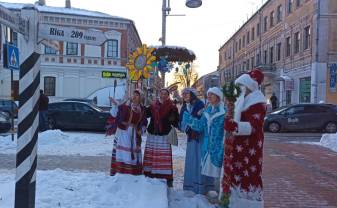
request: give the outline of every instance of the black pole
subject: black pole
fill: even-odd
[[[14,140],[14,90],[13,75],[13,69],[11,69],[11,102],[12,100],[11,105],[11,132],[12,130],[11,136],[13,142]]]

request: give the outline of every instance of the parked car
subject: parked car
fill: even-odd
[[[107,119],[110,114],[91,104],[85,102],[71,101],[59,101],[61,102],[50,103],[48,109],[48,120],[49,128],[52,129],[60,128],[61,129],[70,129],[87,130],[104,131]]]
[[[317,130],[326,132],[333,133],[337,132],[337,106],[330,104],[298,104],[283,108],[275,111],[269,114],[265,117],[264,130],[275,133],[281,131],[310,131]]]
[[[88,103],[94,105],[95,105],[97,104],[93,101],[95,100],[83,98],[66,98],[68,99],[64,99],[64,101],[75,101]]]
[[[17,104],[13,101],[12,100],[0,99],[0,111],[1,111],[8,113],[10,116],[14,116],[14,118],[17,118],[18,114],[18,108]],[[12,103],[13,105],[13,111],[12,108]]]
[[[0,133],[4,133],[8,132],[11,128],[11,126],[10,117],[8,113],[1,111],[0,112]]]

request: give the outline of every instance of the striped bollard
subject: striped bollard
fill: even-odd
[[[22,9],[21,12],[22,17],[29,19],[29,34],[24,41],[19,44],[21,60],[25,60],[20,64],[19,87],[19,103],[18,126],[17,154],[16,157],[16,174],[15,197],[15,208],[34,208],[35,206],[36,179],[37,157],[38,132],[39,120],[38,105],[39,107],[40,71],[40,59],[39,48],[37,44],[37,29],[38,13],[34,6],[29,6]]]

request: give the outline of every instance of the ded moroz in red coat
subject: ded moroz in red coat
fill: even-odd
[[[234,122],[236,127],[231,140],[226,139],[224,147],[232,145],[233,149],[226,148],[225,152],[224,169],[224,182],[228,184],[224,188],[226,193],[230,192],[229,205],[230,208],[258,208],[263,207],[263,191],[262,176],[263,148],[264,138],[263,127],[264,119],[266,112],[266,99],[254,82],[253,88],[250,84],[244,86],[253,91],[245,97],[238,100],[235,104]]]

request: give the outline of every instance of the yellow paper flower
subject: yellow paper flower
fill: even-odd
[[[152,69],[152,65],[151,67],[152,62],[156,60],[156,57],[151,54],[154,50],[154,48],[149,48],[144,44],[143,43],[142,47],[137,48],[129,57],[129,61],[126,65],[129,71],[129,76],[132,81],[137,81],[142,77],[146,79],[150,77],[150,72]]]

